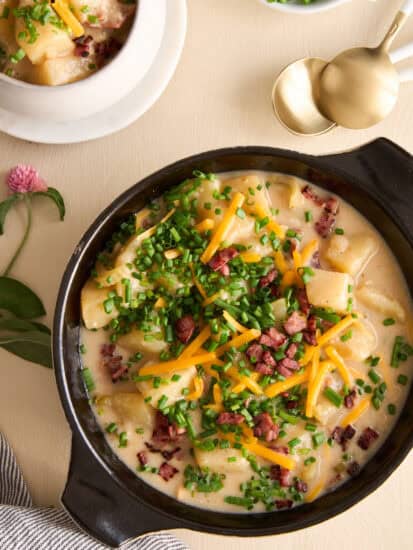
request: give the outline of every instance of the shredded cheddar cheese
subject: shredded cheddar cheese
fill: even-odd
[[[290,389],[295,386],[307,381],[309,379],[310,371],[311,370],[307,369],[302,373],[296,374],[291,376],[287,378],[283,381],[277,382],[266,387],[264,391],[265,395],[271,398],[276,396]]]
[[[294,266],[297,271],[303,265],[301,253],[297,250],[293,250],[292,254],[293,258]]]
[[[248,329],[247,331],[232,339],[218,348],[217,348],[215,352],[218,357],[227,350],[233,347],[237,348],[259,337],[261,333],[258,329]]]
[[[312,240],[304,246],[301,252],[301,256],[302,266],[306,266],[309,262],[313,256],[316,251],[318,250],[319,246],[318,239],[313,239],[315,240]]]
[[[85,31],[82,25],[72,12],[69,7],[68,1],[62,0],[52,0],[51,4],[53,8],[67,26],[71,32],[73,38],[78,38],[84,35]]]
[[[220,298],[221,294],[220,290],[209,297],[206,298],[203,303],[203,307],[205,307],[215,302],[216,299]]]
[[[332,327],[319,337],[318,341],[318,345],[322,346],[326,344],[330,340],[335,337],[339,335],[340,333],[351,325],[352,325],[355,320],[352,315],[348,315]]]
[[[260,261],[262,257],[260,254],[250,251],[246,251],[241,253],[240,253],[239,257],[246,263],[256,263]]]
[[[245,333],[249,329],[247,328],[242,325],[235,319],[225,310],[223,312],[223,316],[228,323],[237,331],[241,333]]]
[[[313,382],[317,373],[319,368],[320,350],[317,346],[314,351],[313,356],[311,362],[311,366],[310,377],[309,379],[311,384]]]
[[[193,356],[196,352],[200,351],[202,346],[208,339],[211,335],[211,331],[209,325],[206,325],[202,330],[196,338],[189,344],[187,348],[181,353],[180,358],[185,358]]]
[[[317,370],[314,380],[309,384],[307,397],[306,404],[306,416],[310,418],[314,415],[314,408],[317,402],[322,386],[325,377],[328,372],[333,369],[335,365],[330,361],[324,361],[319,364],[318,372]]]
[[[284,239],[286,233],[283,227],[276,222],[273,218],[272,214],[269,212],[267,212],[263,206],[256,203],[253,207],[254,212],[258,215],[260,219],[269,218],[269,223],[264,227],[267,229],[274,232],[277,237],[281,239]]]
[[[192,400],[197,400],[201,397],[202,397],[204,390],[204,382],[201,376],[195,376],[193,381],[194,385],[194,391],[186,396],[186,399],[189,400],[194,401]]]
[[[321,465],[321,469],[322,473],[321,478],[307,494],[305,498],[306,502],[312,502],[317,498],[324,488],[326,484],[327,480],[328,470],[326,466],[329,460],[330,454],[330,448],[328,445],[324,445],[323,454],[323,462]]]
[[[162,297],[161,297],[157,299],[154,305],[155,309],[159,309],[165,307],[166,305],[165,299]]]
[[[207,218],[201,222],[195,225],[194,228],[200,232],[202,232],[213,229],[215,224],[215,222],[213,219]]]
[[[285,288],[295,283],[297,278],[296,276],[296,272],[293,270],[287,270],[284,274],[282,278],[281,285],[282,288]]]
[[[287,263],[283,254],[281,250],[278,250],[274,252],[274,258],[276,267],[281,274],[284,274],[288,269]]]
[[[291,457],[268,448],[261,444],[257,443],[244,443],[244,447],[249,451],[260,457],[265,459],[273,463],[281,466],[289,470],[293,470],[296,466],[296,462]]]
[[[190,357],[180,358],[175,360],[167,361],[142,367],[139,372],[140,375],[152,375],[156,376],[173,372],[177,370],[182,370],[197,365],[201,365],[204,363],[213,361],[216,357],[215,353],[212,352]]]
[[[365,397],[364,399],[360,400],[360,402],[342,419],[340,423],[341,427],[345,427],[350,424],[352,424],[362,416],[366,412],[370,405],[371,401],[371,397]]]
[[[334,364],[347,387],[350,388],[352,385],[353,380],[351,374],[345,364],[341,356],[333,346],[329,346],[324,349],[326,354],[331,360]]]
[[[238,208],[242,206],[245,200],[245,196],[241,193],[237,191],[234,195],[228,208],[225,213],[221,222],[214,233],[210,242],[206,249],[201,256],[201,261],[204,263],[208,263],[217,251],[220,245],[225,239],[231,228]]]

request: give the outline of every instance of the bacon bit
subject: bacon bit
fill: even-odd
[[[292,484],[290,477],[290,472],[289,470],[278,465],[271,465],[269,475],[271,480],[279,482],[281,487],[290,487]]]
[[[276,507],[278,510],[288,508],[286,509],[290,509],[292,507],[293,503],[293,501],[289,499],[283,499],[279,500],[276,500],[275,503]]]
[[[279,429],[278,425],[274,423],[271,417],[268,412],[263,412],[254,417],[254,435],[257,437],[264,437],[265,441],[270,442],[274,440],[278,437]]]
[[[269,365],[265,363],[257,363],[254,368],[254,372],[255,371],[263,375],[272,375],[274,371],[274,368]]]
[[[239,253],[236,249],[232,247],[228,247],[217,252],[208,263],[209,267],[216,272],[220,272],[222,275],[227,276],[231,273],[228,265],[228,262],[235,258]]]
[[[142,451],[137,453],[137,457],[141,466],[143,467],[144,466],[148,463],[148,459],[146,451]]]
[[[270,293],[273,298],[280,298],[281,296],[281,289],[279,285],[275,284],[273,284],[270,288]]]
[[[184,344],[188,343],[192,336],[196,327],[195,322],[192,315],[186,315],[176,321],[175,326],[176,334],[179,340]]]
[[[169,451],[170,450],[163,450],[161,453],[164,459],[167,461],[171,460],[177,454],[181,451],[181,447],[177,447],[173,449]]]
[[[357,393],[354,387],[344,399],[344,403],[346,408],[350,409],[354,407],[354,403],[357,396]]]
[[[294,371],[299,370],[300,366],[296,360],[286,357],[277,363],[277,365],[276,369],[278,373],[287,378],[291,376],[292,375]]]
[[[294,409],[298,407],[298,401],[296,400],[290,400],[286,402],[286,408],[289,410]]]
[[[263,332],[259,340],[259,343],[266,346],[276,350],[286,342],[286,336],[280,332],[274,327],[272,327]]]
[[[316,230],[321,237],[326,238],[330,233],[335,225],[336,219],[335,215],[326,211],[323,211],[319,219],[315,225]]]
[[[315,251],[310,261],[310,266],[317,269],[322,267],[321,266],[320,255],[319,250]]]
[[[88,36],[83,36],[78,38],[74,40],[75,44],[75,50],[74,52],[76,56],[86,58],[90,56],[92,47],[93,37],[90,35],[86,35]]]
[[[227,424],[236,425],[240,424],[244,422],[245,418],[244,416],[238,413],[227,412],[224,412],[220,413],[216,421],[216,423],[220,425],[223,424]]]
[[[352,477],[354,477],[360,473],[361,468],[358,462],[354,461],[350,463],[347,468],[347,473]]]
[[[263,288],[269,286],[278,276],[278,272],[276,269],[272,269],[264,276],[260,279],[258,284],[260,288]]]
[[[315,316],[312,315],[308,318],[307,323],[307,328],[308,329],[303,332],[303,337],[306,343],[313,346],[317,345],[316,333],[317,327],[317,320]]]
[[[364,450],[368,450],[372,443],[379,437],[379,433],[371,427],[367,427],[362,433],[357,442],[360,448]]]
[[[308,490],[307,482],[306,484],[303,480],[297,479],[295,482],[294,486],[297,491],[302,493],[306,493]]]
[[[302,193],[305,197],[313,202],[318,206],[324,206],[325,202],[325,200],[318,196],[314,190],[308,185],[307,185],[302,189]]]
[[[304,316],[295,310],[290,316],[284,323],[284,328],[287,334],[291,336],[303,330],[307,327],[307,320]]]
[[[266,365],[274,367],[276,366],[276,361],[270,352],[271,351],[265,350],[262,356],[262,360]]]
[[[326,202],[324,206],[324,209],[328,212],[335,215],[338,213],[339,209],[339,203],[337,199],[333,197],[330,197]]]
[[[174,467],[166,462],[165,462],[163,463],[162,463],[159,469],[159,474],[165,481],[169,481],[179,470]]]
[[[177,426],[169,422],[168,416],[163,415],[160,411],[156,411],[155,423],[155,427],[153,431],[152,438],[154,441],[162,445],[163,444],[170,443],[176,441],[181,434],[185,433],[185,429],[177,428]],[[154,449],[152,452],[156,452]]]
[[[117,381],[126,373],[128,369],[127,365],[122,365],[122,356],[115,353],[116,348],[114,344],[103,344],[101,347],[101,355],[103,359],[103,368],[108,371],[114,384]]]
[[[310,305],[308,300],[307,293],[305,288],[300,288],[296,290],[296,296],[299,303],[300,309],[305,316],[307,316],[310,312]]]
[[[344,452],[346,450],[348,443],[354,436],[356,432],[355,428],[353,426],[349,425],[344,429],[338,426],[334,429],[331,435],[334,441],[335,441],[341,445]]]
[[[247,356],[251,362],[258,362],[262,359],[264,351],[261,345],[257,343],[254,343],[250,345],[246,351]]]
[[[150,452],[153,453],[160,453],[163,457],[164,459],[168,461],[172,459],[175,455],[181,451],[181,447],[177,447],[171,450],[164,450],[156,447],[149,442],[145,442],[145,445]]]
[[[295,343],[291,343],[286,350],[286,354],[287,358],[292,359],[294,359],[296,353],[298,348],[298,345]]]

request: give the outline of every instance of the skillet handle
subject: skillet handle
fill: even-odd
[[[384,138],[379,138],[361,147],[348,152],[319,157],[321,164],[325,169],[332,168],[334,172],[342,172],[343,177],[350,179],[356,179],[358,184],[378,200],[385,209],[391,213],[394,220],[402,226],[409,235],[413,235],[413,217],[411,213],[411,206],[413,199],[413,156],[388,139]]]
[[[72,438],[72,445],[68,479],[61,500],[62,505],[73,521],[84,531],[89,535],[110,547],[117,548],[125,541],[145,534],[180,527],[177,523],[163,515],[155,512],[148,507],[137,502],[122,490],[104,469],[95,459],[80,437],[74,434]]]

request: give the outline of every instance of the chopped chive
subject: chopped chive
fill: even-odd
[[[123,448],[127,446],[128,441],[127,434],[126,432],[121,432],[119,435],[119,442],[118,446],[119,448]]]
[[[344,235],[344,229],[340,228],[336,228],[335,230],[335,234],[340,235]]]
[[[115,433],[117,431],[117,427],[116,423],[112,422],[113,423],[108,424],[105,429],[107,433]]]
[[[312,437],[314,448],[318,448],[325,440],[325,434],[321,432],[316,432]]]
[[[389,414],[391,415],[395,415],[397,411],[396,405],[392,404],[388,404],[387,409]]]
[[[379,374],[374,370],[370,369],[368,373],[368,375],[370,379],[374,384],[378,384],[381,380],[381,378]]]
[[[392,318],[387,318],[383,320],[383,325],[385,326],[389,326],[394,325],[396,321]]]
[[[331,388],[330,387],[326,387],[323,392],[325,397],[338,408],[343,404],[343,397]]]
[[[306,211],[305,214],[305,221],[308,223],[312,221],[313,217],[312,212],[310,211]]]
[[[404,386],[407,385],[408,379],[408,377],[406,375],[400,374],[397,379],[397,381],[399,384]]]
[[[81,370],[81,374],[86,387],[89,392],[93,391],[95,388],[95,384],[93,379],[92,374],[89,368],[85,368]]]

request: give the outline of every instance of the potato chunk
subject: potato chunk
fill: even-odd
[[[103,396],[98,399],[98,405],[102,405],[105,407],[110,407],[116,417],[121,423],[129,422],[136,427],[141,427],[149,429],[153,429],[154,419],[154,410],[144,400],[143,396],[139,392],[129,393],[120,392],[107,396]]]
[[[212,451],[205,451],[195,448],[195,458],[198,464],[202,468],[208,468],[212,471],[223,473],[228,473],[243,472],[250,467],[249,463],[246,458],[244,458],[240,450],[231,448],[225,449],[216,449]],[[231,457],[235,457],[237,461],[227,461]]]
[[[326,253],[326,259],[330,262],[332,266],[340,271],[348,273],[352,276],[355,277],[363,270],[368,262],[377,250],[377,241],[370,235],[359,234],[351,237],[347,237],[343,235],[333,235]]]
[[[377,346],[377,336],[372,326],[368,326],[365,322],[359,321],[354,323],[351,329],[351,338],[350,338],[344,342],[338,338],[332,341],[334,346],[343,358],[356,361],[363,361],[373,354]]]
[[[254,209],[254,205],[260,206],[268,212],[270,208],[270,204],[268,192],[265,185],[265,181],[255,175],[248,175],[246,176],[242,176],[226,180],[222,183],[224,187],[228,186],[231,187],[233,192],[240,192],[244,194],[252,210]]]
[[[280,324],[282,322],[286,319],[287,315],[287,304],[285,298],[280,298],[271,303],[271,307],[273,315],[274,315],[276,323]]]
[[[395,318],[398,322],[405,322],[406,316],[405,311],[401,304],[397,300],[386,295],[377,290],[371,284],[367,283],[357,289],[356,294],[357,299],[361,301],[364,305],[386,316]]]
[[[50,22],[48,22],[43,25],[36,21],[31,20],[37,34],[37,38],[30,43],[30,37],[23,18],[18,16],[15,21],[15,34],[17,43],[25,52],[32,64],[36,65],[42,63],[47,59],[52,59],[59,57],[68,56],[74,52],[75,46],[67,31],[58,27]],[[19,3],[19,8],[28,8],[36,4],[31,0],[21,0]],[[52,8],[48,8],[57,21],[58,17]]]
[[[310,304],[317,307],[330,308],[339,312],[344,312],[347,310],[349,294],[349,285],[352,285],[353,280],[348,274],[329,271],[319,269],[313,269],[314,274],[306,285],[307,294]]]
[[[108,297],[109,288],[98,288],[95,281],[89,280],[82,289],[81,294],[81,309],[83,321],[87,329],[96,329],[101,328],[108,324],[111,319],[117,317],[118,313],[115,307],[110,314],[106,313],[104,309],[103,303]]]
[[[53,86],[57,86],[77,81],[87,76],[90,72],[84,62],[84,59],[76,56],[70,55],[71,56],[60,57],[53,59],[47,59],[35,68],[33,81],[38,84]]]
[[[164,340],[161,330],[157,327],[152,331],[147,333],[135,328],[131,332],[119,337],[117,341],[119,345],[133,353],[139,352],[160,353],[169,345]],[[145,335],[151,336],[155,336],[159,335],[160,339],[145,339]]]
[[[172,381],[172,375],[169,377],[164,377],[168,382],[168,384],[161,384],[158,388],[154,388],[152,380],[137,383],[138,388],[145,398],[151,397],[150,404],[156,409],[159,399],[164,395],[168,397],[167,406],[171,405],[183,398],[182,389],[191,387],[191,383],[196,373],[196,367],[191,367],[181,371],[177,371],[173,373],[182,376],[178,381]]]

